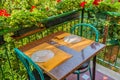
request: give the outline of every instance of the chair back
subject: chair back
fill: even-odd
[[[36,79],[32,71],[33,71],[33,69],[37,70],[38,73],[41,80],[45,80],[43,74],[43,73],[39,66],[30,59],[30,58],[17,48],[14,48],[14,50],[17,56],[23,64],[26,69],[29,76],[30,80],[36,80]]]
[[[70,30],[72,34],[78,35],[86,38],[93,39],[97,42],[99,41],[99,32],[98,31],[93,25],[85,23],[80,23],[78,24],[77,24],[71,27],[71,30]]]

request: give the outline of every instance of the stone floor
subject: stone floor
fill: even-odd
[[[120,80],[120,74],[109,69],[102,66],[98,64],[96,66],[96,80]],[[89,72],[87,72],[85,73],[80,75],[80,80],[90,80]],[[77,80],[77,76],[74,74],[69,75],[66,79],[67,80]]]
[[[96,67],[97,71],[98,71],[106,75],[111,77],[112,78],[114,79],[112,80],[120,80],[120,74],[116,72],[114,72],[114,71],[102,66],[98,64],[97,65]]]

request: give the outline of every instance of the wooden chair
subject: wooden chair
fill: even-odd
[[[33,62],[30,58],[23,53],[23,52],[16,48],[14,48],[14,50],[17,56],[23,64],[27,71],[28,75],[28,79],[31,80],[50,80],[50,77],[43,73],[39,66]]]
[[[82,23],[78,23],[80,24],[77,24],[72,27],[71,28],[71,33],[77,35],[81,36],[82,37],[83,37],[90,39],[94,39],[97,43],[99,39],[98,37],[99,35],[98,36],[98,31],[95,27],[90,24]],[[92,76],[90,66],[90,60],[89,60],[82,65],[81,66],[78,70],[74,71],[74,74],[77,74],[77,80],[80,80],[80,78],[79,78],[81,73],[86,73],[84,72],[89,71],[91,80],[92,80]],[[89,53],[88,52],[88,54],[89,54]]]

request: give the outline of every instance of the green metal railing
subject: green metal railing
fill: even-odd
[[[110,22],[108,23],[110,24],[105,25],[102,27],[101,27],[103,31],[101,33],[101,37],[102,41],[100,41],[106,44],[106,47],[104,51],[100,53],[103,53],[101,54],[97,57],[99,63],[109,68],[118,72],[120,72],[120,38],[115,36],[117,35],[115,34],[120,35],[118,32],[119,31],[120,33],[120,27],[119,29],[120,25],[119,26],[118,21],[120,21],[120,13],[112,12],[103,12],[102,15],[97,17],[97,21],[101,20],[106,21]],[[97,23],[100,24],[100,25],[96,25],[99,26],[103,24],[105,23],[105,22],[103,23]],[[104,37],[104,41],[103,39]],[[119,20],[116,20],[117,19]]]
[[[46,36],[55,32],[60,31],[70,32],[70,28],[74,25],[78,23],[79,23],[83,22],[80,16],[79,18],[69,21],[67,21],[58,25],[56,25],[50,28],[48,28],[44,30],[30,35],[25,37],[18,40],[16,40],[12,39],[11,41],[7,42],[3,43],[5,44],[0,45],[0,80],[26,80],[27,76],[27,74],[25,70],[25,69],[22,64],[19,60],[14,53],[13,48],[22,46],[35,40],[41,39],[42,38]],[[108,47],[99,53],[102,53],[98,55],[97,58],[97,62],[109,68],[111,68],[115,70],[119,70],[120,68],[120,62],[119,64],[120,56],[120,47],[119,45],[115,45],[113,46],[108,46]],[[113,62],[110,60],[113,55],[112,56],[113,51],[112,51],[114,47],[115,47],[117,46],[118,49],[115,55],[115,58]],[[88,20],[84,20],[85,23],[89,22]],[[109,57],[107,60],[106,56],[109,55]],[[108,52],[109,52],[109,54],[105,54]],[[86,14],[88,13],[83,13]],[[86,19],[88,19],[87,17]]]

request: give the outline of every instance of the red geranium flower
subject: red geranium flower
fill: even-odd
[[[33,9],[37,7],[35,6],[30,7]]]
[[[2,16],[9,17],[10,15],[10,13],[9,15],[5,9],[1,9],[0,12],[0,16]]]
[[[3,14],[8,12],[4,9],[2,9],[1,11],[0,9],[0,13],[4,13]]]
[[[96,1],[94,1],[93,3],[94,5],[98,5],[100,4]]]
[[[35,7],[36,9],[36,6],[32,6],[30,10],[31,13]]]
[[[2,12],[1,14],[0,12],[0,16],[3,16]]]
[[[103,0],[94,0],[93,4],[95,5],[99,5],[99,2]]]
[[[60,0],[56,0],[58,3],[62,1]]]
[[[11,14],[6,14],[8,13],[4,14],[5,17],[9,17],[10,15]]]
[[[80,3],[80,5],[83,9],[84,7],[87,2],[84,1]]]

